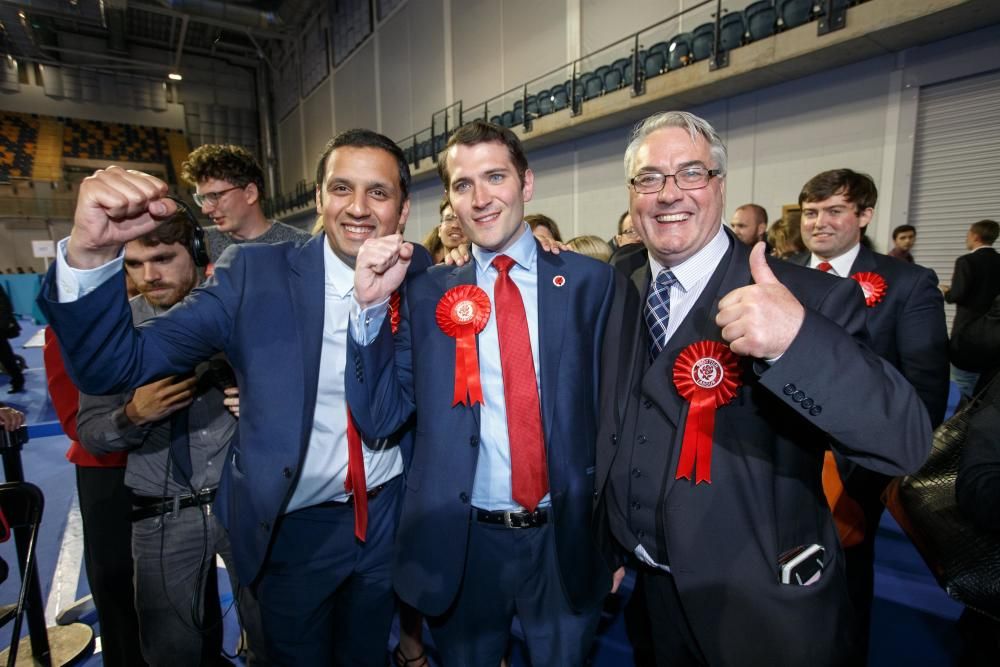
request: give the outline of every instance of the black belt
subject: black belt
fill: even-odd
[[[196,494],[187,494],[174,497],[160,497],[132,496],[132,511],[130,517],[133,522],[169,513],[177,509],[206,505],[213,502],[216,494],[216,489],[202,490]]]
[[[340,507],[353,505],[354,501],[354,495],[352,494],[342,501],[326,501],[309,507]],[[367,498],[370,500],[374,498],[386,489],[396,478],[392,478],[394,479],[367,490]]]
[[[478,522],[496,525],[501,525],[511,528],[532,528],[542,526],[548,522],[548,508],[538,508],[534,512],[520,511],[491,511],[475,508]]]

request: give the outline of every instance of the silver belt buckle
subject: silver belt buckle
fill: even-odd
[[[516,512],[508,511],[503,511],[504,519],[504,525],[509,528],[519,528],[522,526],[515,526],[512,522],[511,516]]]

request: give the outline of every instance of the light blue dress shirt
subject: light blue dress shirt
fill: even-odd
[[[472,255],[476,265],[476,283],[487,295],[492,306],[489,322],[478,336],[478,355],[484,402],[480,407],[480,446],[472,492],[472,506],[489,510],[524,510],[512,497],[510,450],[493,287],[499,272],[490,264],[498,254],[472,245]],[[525,309],[534,365],[536,386],[541,394],[539,349],[537,245],[528,225],[524,223],[522,233],[504,253],[517,263],[510,269],[510,277],[518,287]],[[373,341],[387,311],[387,301],[361,310],[355,303],[351,333],[356,342],[363,345]],[[550,506],[551,500],[547,493],[539,503],[539,507]],[[451,409],[468,409],[463,406]]]

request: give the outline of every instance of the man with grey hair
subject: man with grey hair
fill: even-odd
[[[829,446],[861,465],[893,476],[918,469],[930,448],[931,432],[926,412],[910,383],[865,346],[865,305],[859,285],[765,257],[763,243],[748,249],[723,224],[727,149],[709,122],[685,112],[664,112],[640,123],[625,154],[631,217],[643,245],[619,255],[614,264],[631,278],[619,300],[625,312],[613,313],[605,345],[617,355],[606,360],[597,456],[598,526],[611,566],[635,565],[657,665],[846,664],[855,633],[838,536],[822,492],[823,453]]]

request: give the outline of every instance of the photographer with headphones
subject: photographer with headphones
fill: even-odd
[[[228,536],[213,512],[213,503],[231,441],[236,431],[236,420],[223,404],[224,390],[236,384],[230,367],[221,357],[203,362],[189,373],[162,378],[124,394],[105,396],[81,395],[77,429],[82,446],[95,455],[129,451],[125,482],[132,494],[132,551],[135,569],[135,600],[143,655],[150,665],[212,665],[220,663],[223,630],[215,569],[216,554],[226,561],[249,646],[248,664],[264,662],[258,608],[249,591],[239,586],[232,568]],[[153,231],[125,245],[124,265],[140,294],[129,301],[135,325],[167,312],[197,286],[209,261],[202,229],[186,206],[178,203],[178,213]]]

